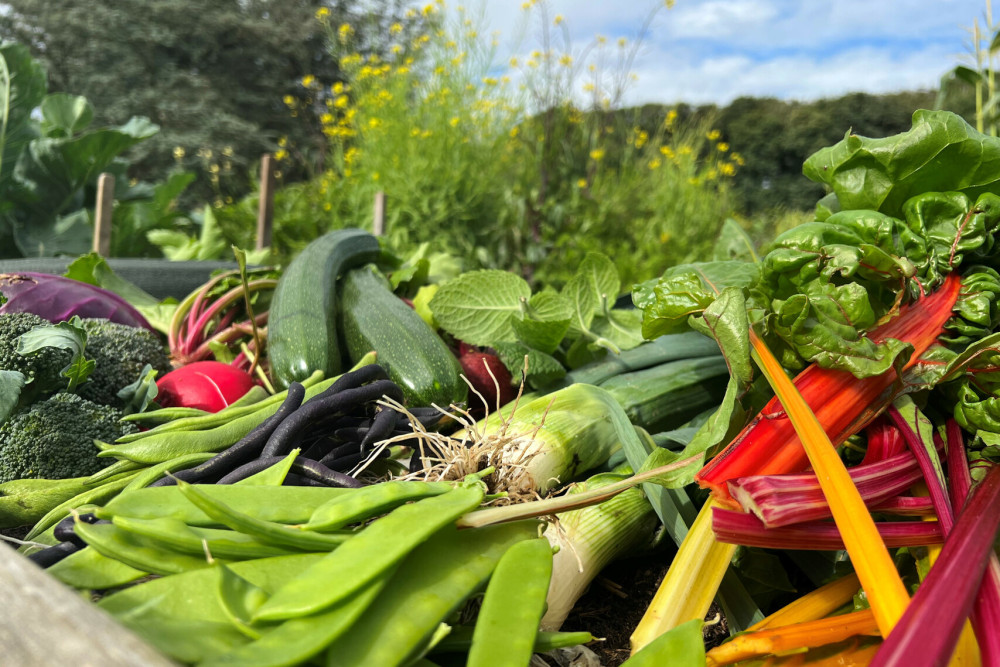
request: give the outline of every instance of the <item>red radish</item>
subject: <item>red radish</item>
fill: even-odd
[[[215,361],[199,361],[182,366],[168,373],[157,381],[157,403],[163,407],[190,407],[212,412],[218,412],[247,393],[255,384],[253,377],[246,372],[224,363]]]
[[[460,342],[458,358],[463,373],[471,384],[473,391],[470,395],[471,409],[484,410],[483,402],[476,394],[481,395],[487,402],[486,409],[493,411],[514,399],[518,393],[512,383],[512,375],[496,354]]]

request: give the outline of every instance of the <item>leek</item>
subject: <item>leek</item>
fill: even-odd
[[[639,487],[633,487],[600,504],[559,514],[558,522],[550,524],[544,534],[557,549],[553,559],[553,569],[547,600],[548,607],[541,622],[541,630],[558,630],[577,601],[600,571],[618,557],[632,553],[652,542],[659,521]],[[594,488],[599,488],[624,479],[632,471],[627,468],[621,472],[628,474],[603,473],[592,477],[571,489],[567,497]]]

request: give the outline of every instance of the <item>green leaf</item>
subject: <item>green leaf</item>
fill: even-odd
[[[443,284],[431,300],[429,306],[438,324],[447,332],[471,345],[492,346],[500,342],[515,340],[516,336],[512,324],[512,319],[522,314],[522,299],[528,299],[531,295],[530,287],[522,278],[506,271],[496,270],[483,270],[465,273]]]
[[[891,137],[870,139],[848,133],[842,141],[831,147],[821,149],[806,160],[802,172],[810,179],[827,185],[833,190],[844,209],[869,209],[900,217],[904,202],[911,197],[927,192],[960,191],[973,198],[994,187],[1000,179],[996,165],[1000,159],[1000,138],[985,135],[977,131],[958,115],[945,111],[918,110],[913,114],[911,130]],[[962,77],[973,72],[956,70],[956,76]]]
[[[754,242],[740,224],[732,218],[727,218],[724,222],[713,250],[713,259],[717,261],[738,260],[755,262],[759,259],[755,250]]]
[[[20,397],[21,391],[25,384],[25,378],[23,374],[17,371],[5,370],[0,370],[0,425],[4,422],[16,406]]]
[[[527,301],[526,314],[523,318],[513,318],[511,324],[518,340],[529,347],[537,349],[547,354],[552,354],[559,346],[569,329],[572,310],[569,302],[561,295],[554,292],[540,292]]]
[[[71,137],[85,130],[90,124],[93,119],[93,109],[85,97],[72,95],[65,93],[54,93],[45,97],[41,105],[41,130],[45,136],[54,138]]]
[[[17,158],[30,140],[38,136],[38,130],[31,114],[42,102],[47,92],[47,77],[44,67],[34,59],[25,45],[11,42],[0,45],[0,56],[9,76],[6,82],[0,79],[0,93],[3,97],[0,106],[0,117],[5,123],[5,133],[0,139],[0,195],[6,198],[12,185],[13,173]],[[9,95],[6,94],[5,83],[10,85]],[[1,117],[6,109],[6,118]]]
[[[704,620],[694,619],[684,623],[661,635],[623,662],[621,667],[660,667],[664,665],[675,667],[703,667],[705,663],[705,651],[703,633]]]
[[[437,330],[439,327],[428,304],[436,294],[439,288],[438,284],[422,285],[417,291],[413,299],[413,306],[415,311],[432,329]]]
[[[158,393],[156,382],[157,371],[149,364],[145,364],[138,377],[134,382],[124,387],[117,392],[118,398],[124,402],[124,414],[128,414],[145,412],[151,405],[155,405],[154,401]]]
[[[531,386],[540,387],[562,378],[566,373],[565,367],[553,357],[540,351],[515,342],[498,342],[493,346],[504,365],[511,370],[513,381],[516,385],[523,381],[524,359],[528,356],[528,376],[527,381]]]
[[[85,359],[84,354],[87,337],[86,331],[80,325],[80,318],[75,316],[69,321],[53,324],[36,326],[18,338],[17,352],[22,355],[28,355],[44,348],[51,347],[70,350],[73,356],[70,364],[62,370],[62,375],[69,379],[68,389],[72,390],[87,380],[96,365],[94,361]]]
[[[595,314],[602,312],[606,304],[613,304],[617,298],[620,285],[617,269],[611,260],[603,254],[591,252],[586,255],[576,273],[563,288],[562,294],[571,304],[572,313],[570,330],[579,333],[588,332]]]
[[[642,331],[642,312],[634,309],[612,309],[607,312],[606,316],[596,317],[592,324],[592,330],[595,335],[613,344],[619,351],[631,349],[644,342]]]

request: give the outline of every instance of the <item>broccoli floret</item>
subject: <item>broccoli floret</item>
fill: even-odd
[[[97,457],[98,449],[93,443],[95,439],[111,443],[123,435],[137,430],[134,424],[120,421],[123,412],[115,408],[99,405],[68,392],[61,392],[12,415],[0,428],[0,483],[22,478],[61,479],[89,475],[102,469],[110,463],[110,459]]]
[[[124,407],[124,403],[118,396],[119,391],[137,380],[146,364],[163,374],[171,369],[168,355],[157,335],[146,329],[114,323],[105,319],[83,319],[82,325],[87,334],[85,358],[94,360],[96,365],[87,382],[80,386],[78,394],[94,402],[119,408]]]
[[[48,321],[32,313],[0,313],[0,370],[18,371],[23,374],[28,385],[22,395],[22,404],[56,391],[67,386],[67,380],[60,372],[72,361],[72,354],[70,350],[52,347],[44,348],[27,355],[22,355],[17,352],[19,337],[37,326],[50,325]]]

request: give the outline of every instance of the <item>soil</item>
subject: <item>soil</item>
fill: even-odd
[[[648,607],[673,557],[673,553],[659,551],[641,557],[625,559],[607,566],[576,605],[561,629],[565,631],[585,630],[604,640],[587,646],[600,657],[602,667],[615,667],[623,663],[630,655],[629,639]],[[705,619],[720,618],[719,622],[705,626],[706,649],[716,646],[729,636],[728,627],[721,610],[714,602]]]

